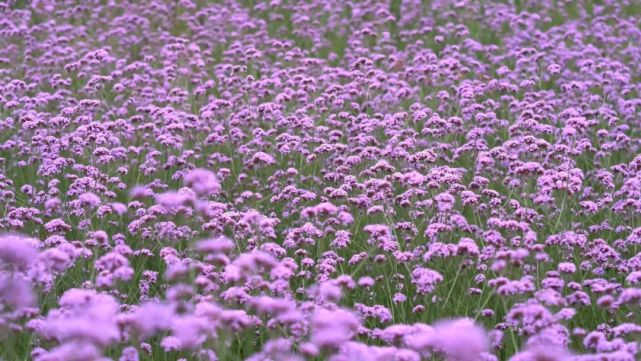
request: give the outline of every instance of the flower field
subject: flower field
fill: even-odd
[[[252,361],[633,361],[641,358],[641,6],[637,0],[351,0],[146,0],[9,0],[0,5],[0,360],[73,361],[247,360]]]

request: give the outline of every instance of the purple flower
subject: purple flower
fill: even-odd
[[[38,241],[16,234],[8,234],[0,234],[0,266],[4,270],[26,271],[29,267],[36,259],[37,253],[36,248],[38,245]]]
[[[351,340],[360,325],[358,319],[351,313],[345,310],[339,309],[331,310],[320,308],[314,314],[311,323],[312,335],[311,342],[320,348],[337,348]]]
[[[221,187],[217,176],[212,172],[205,169],[195,169],[188,172],[184,177],[184,182],[185,186],[191,188],[196,194],[203,195],[207,195],[213,193],[218,193]]]
[[[421,346],[440,354],[448,361],[465,361],[482,360],[483,354],[489,350],[489,344],[487,336],[482,328],[476,326],[472,320],[464,318],[450,321],[442,321],[434,325],[433,333],[426,335]]]

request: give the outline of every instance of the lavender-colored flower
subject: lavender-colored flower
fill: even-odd
[[[463,318],[449,321],[442,321],[434,325],[433,332],[425,336],[420,347],[442,355],[446,360],[453,361],[464,361],[481,360],[483,354],[489,350],[489,343],[484,330],[474,324],[472,320]]]
[[[0,266],[3,271],[9,270],[26,271],[35,260],[37,255],[36,246],[38,245],[38,241],[33,239],[27,238],[21,235],[15,234],[0,234]]]
[[[190,188],[198,194],[203,195],[207,195],[212,193],[216,193],[220,191],[220,184],[216,175],[212,172],[205,169],[195,169],[188,172],[184,177],[184,182],[185,186]]]

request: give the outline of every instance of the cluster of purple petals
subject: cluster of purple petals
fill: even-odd
[[[333,361],[631,361],[641,358],[641,7],[637,0],[517,0],[513,1],[433,0],[226,0],[222,1],[10,0],[0,4],[0,343],[0,359],[46,361],[166,360]]]

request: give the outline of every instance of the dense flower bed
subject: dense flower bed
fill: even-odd
[[[0,5],[0,356],[6,361],[171,360],[493,361],[630,360],[641,357],[641,154],[641,7],[636,0],[429,1],[258,0],[102,1],[11,0]]]

